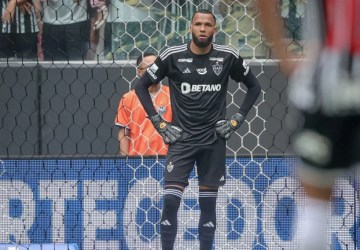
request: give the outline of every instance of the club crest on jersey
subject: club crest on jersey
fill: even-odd
[[[218,77],[222,71],[223,67],[223,65],[217,63],[212,66],[214,72]]]
[[[207,73],[207,69],[206,68],[202,68],[200,69],[196,69],[198,73],[198,74],[203,75]]]
[[[168,162],[170,163],[167,165],[167,171],[170,172],[173,170],[174,166],[172,162]]]

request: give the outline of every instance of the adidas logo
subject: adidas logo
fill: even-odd
[[[214,225],[211,221],[202,225],[205,227],[214,227]]]
[[[167,226],[171,226],[171,224],[168,220],[164,220],[166,221],[161,222],[161,224]]]
[[[225,180],[224,176],[222,176],[219,181],[225,181]]]
[[[181,73],[191,73],[191,71],[187,68]]]

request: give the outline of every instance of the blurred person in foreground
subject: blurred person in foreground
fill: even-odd
[[[37,38],[39,30],[39,25],[41,21],[41,5],[40,0],[1,0],[0,4],[1,8],[1,19],[0,42],[0,58],[32,59],[37,61],[38,55],[38,40]]]
[[[260,85],[255,77],[238,52],[231,47],[212,43],[213,37],[217,32],[216,19],[213,13],[204,9],[195,12],[190,22],[191,42],[165,49],[139,80],[135,90],[151,122],[169,146],[164,174],[164,202],[160,224],[160,229],[162,249],[167,250],[173,249],[177,233],[177,214],[184,190],[189,183],[188,179],[196,162],[199,187],[199,193],[200,217],[198,227],[198,231],[201,250],[208,250],[212,249],[216,228],[216,202],[219,187],[224,185],[226,180],[225,162],[226,150],[226,141],[239,128],[261,92]],[[147,88],[155,82],[162,80],[166,75],[169,80],[170,94],[173,113],[173,123],[166,122],[158,113],[153,105]],[[226,97],[229,76],[237,82],[243,82],[248,89],[238,111],[229,118],[226,118]]]
[[[115,125],[119,126],[118,138],[120,149],[120,155],[128,155],[132,156],[141,155],[166,155],[168,147],[164,142],[162,138],[152,125],[145,112],[134,90],[132,90],[122,96],[118,108],[118,112],[115,121]],[[169,87],[157,81],[147,88],[153,103],[161,117],[167,121],[171,121],[172,117],[172,111],[171,109]],[[157,57],[155,54],[149,53],[145,53],[139,56],[136,63],[137,67],[136,71],[138,77],[141,77],[149,66],[154,63]]]
[[[300,239],[300,249],[315,250],[327,249],[327,242],[330,238],[328,232],[330,228],[329,203],[335,181],[346,169],[360,161],[360,18],[360,0],[333,0],[309,1],[312,19],[311,41],[310,57],[301,65],[285,50],[281,40],[284,34],[283,22],[279,17],[278,0],[262,0],[257,2],[261,13],[260,16],[266,37],[273,45],[276,55],[281,61],[281,69],[287,74],[291,74],[292,78],[289,95],[290,102],[300,114],[298,122],[303,122],[303,126],[295,136],[294,145],[294,151],[301,158],[302,162],[298,177],[305,190],[307,197],[304,213],[298,213],[296,234]]]

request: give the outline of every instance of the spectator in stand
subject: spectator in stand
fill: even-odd
[[[88,12],[88,4],[87,0],[43,0],[43,24],[42,43],[44,58],[44,60],[82,60],[86,59],[86,55],[89,48],[90,22]]]
[[[40,21],[41,5],[39,0],[1,0],[1,19],[0,42],[0,58],[10,58],[33,59],[37,59],[38,52],[37,47],[37,37],[39,30],[38,24]]]
[[[162,138],[155,129],[150,120],[149,120],[134,90],[131,90],[122,97],[119,104],[118,111],[115,121],[115,125],[119,126],[118,138],[120,145],[120,155],[167,155],[168,146],[164,142]],[[171,121],[172,117],[172,112],[170,100],[169,87],[164,85],[161,83],[153,83],[148,89],[157,112],[167,121]],[[149,53],[144,53],[144,55],[137,58],[137,76],[141,77],[152,63],[153,64],[157,57],[156,55]]]
[[[109,13],[108,6],[108,0],[90,0],[90,8],[91,6],[90,13],[91,20],[90,41],[90,48],[87,55],[88,60],[100,59],[104,59],[104,41],[105,23]]]

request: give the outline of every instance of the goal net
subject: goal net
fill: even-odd
[[[41,61],[18,58],[3,58],[0,62],[0,160],[2,169],[0,179],[0,250],[16,246],[20,249],[74,249],[74,243],[81,249],[160,249],[159,223],[162,206],[164,157],[133,157],[119,156],[118,128],[113,123],[121,97],[134,87],[136,80],[135,59],[143,53],[150,52],[157,54],[166,47],[189,41],[189,22],[195,10],[204,8],[212,10],[216,17],[218,26],[215,42],[233,46],[246,61],[261,84],[262,93],[241,127],[227,143],[227,183],[219,192],[217,210],[218,225],[213,249],[296,249],[297,239],[294,229],[296,213],[300,213],[304,200],[301,186],[292,176],[292,170],[299,165],[291,150],[291,131],[287,128],[288,114],[286,90],[288,81],[280,72],[276,58],[272,58],[271,48],[264,39],[258,22],[259,14],[255,6],[255,0],[175,0],[109,0],[106,24],[99,30],[91,34],[93,43],[85,60],[67,61]],[[359,196],[354,173],[338,180],[333,199],[332,221],[327,242],[337,249],[356,249],[357,241]],[[197,175],[193,171],[179,210],[179,226],[175,249],[199,249],[197,226],[199,216]],[[287,32],[283,39],[287,49],[302,55],[305,44],[301,31],[311,24],[307,15],[307,0],[284,0],[280,6]],[[247,89],[242,84],[230,81],[226,106],[229,115],[237,111]]]

